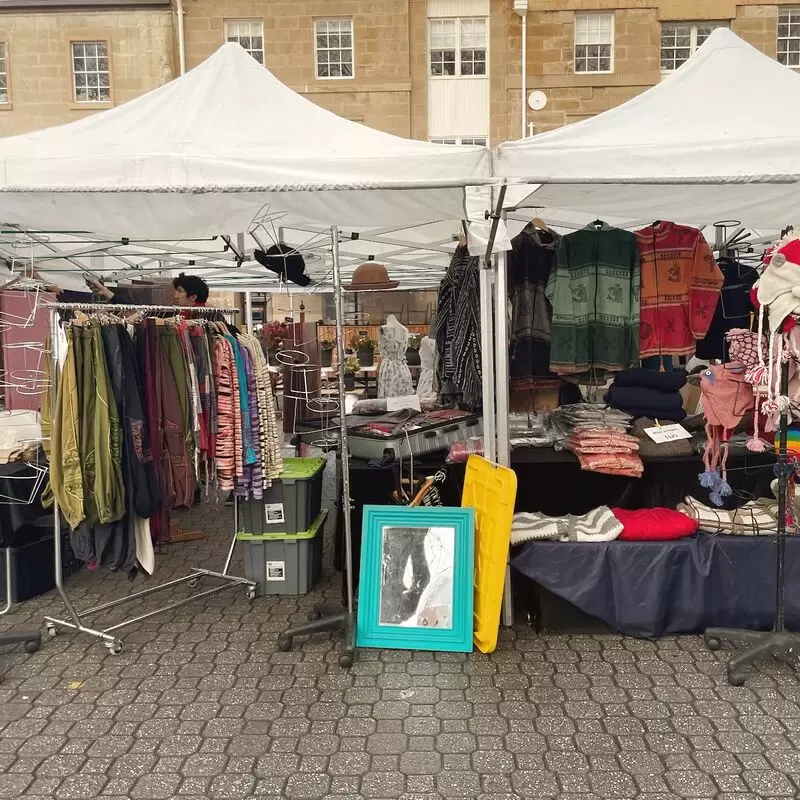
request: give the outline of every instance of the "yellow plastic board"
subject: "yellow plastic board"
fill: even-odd
[[[483,653],[493,652],[496,648],[499,628],[504,586],[510,543],[510,536],[517,489],[517,478],[513,470],[493,463],[480,456],[471,455],[467,463],[462,499],[462,507],[472,507],[475,512],[474,644]]]

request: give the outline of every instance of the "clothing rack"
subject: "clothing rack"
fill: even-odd
[[[744,668],[771,655],[793,655],[796,659],[800,649],[800,634],[785,629],[785,564],[786,542],[786,516],[788,493],[788,461],[787,450],[788,428],[788,415],[785,407],[781,412],[779,426],[778,479],[778,517],[776,529],[776,613],[774,626],[771,631],[763,631],[711,628],[706,630],[704,636],[707,647],[714,652],[720,649],[722,640],[727,640],[747,647],[729,659],[727,667],[728,682],[735,686],[743,685],[746,678]],[[789,363],[785,361],[781,364],[780,395],[786,398],[789,390]]]
[[[76,609],[63,587],[62,575],[61,520],[58,504],[54,497],[53,512],[55,584],[70,619],[64,619],[48,616],[44,617],[49,637],[54,638],[61,627],[101,639],[113,654],[121,653],[124,643],[115,634],[122,629],[167,611],[174,610],[198,599],[218,593],[226,589],[240,586],[245,587],[248,599],[255,598],[256,584],[248,579],[228,574],[235,546],[238,529],[238,500],[234,504],[234,522],[231,543],[221,572],[195,567],[187,575],[81,611]],[[44,303],[43,307],[49,309],[51,342],[51,412],[55,419],[56,388],[58,384],[58,341],[59,311],[81,311],[92,313],[115,311],[132,311],[147,316],[163,313],[182,314],[188,311],[194,316],[203,317],[211,315],[236,315],[239,310],[225,308],[91,303]],[[185,583],[192,589],[205,577],[219,580],[220,584],[104,628],[88,627],[83,620],[98,613]]]

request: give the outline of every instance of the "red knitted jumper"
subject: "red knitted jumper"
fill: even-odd
[[[669,222],[660,222],[636,232],[641,265],[640,356],[644,358],[657,355],[687,355],[694,352],[697,340],[705,337],[713,318],[724,278],[703,235],[696,229]]]

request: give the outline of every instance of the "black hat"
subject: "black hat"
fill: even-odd
[[[305,274],[305,262],[301,254],[295,249],[283,243],[273,245],[265,252],[258,249],[254,250],[254,257],[257,262],[266,268],[278,274],[283,280],[291,282],[301,286],[308,286],[311,282],[311,278]]]

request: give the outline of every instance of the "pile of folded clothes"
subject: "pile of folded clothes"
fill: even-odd
[[[578,404],[559,408],[554,413],[555,425],[562,434],[559,444],[562,449],[568,449],[578,457],[582,469],[606,474],[641,478],[644,468],[638,453],[639,441],[627,433],[631,420],[631,415],[595,404]]]
[[[639,367],[629,369],[618,373],[604,398],[606,403],[611,407],[626,412],[635,418],[646,417],[662,421],[681,422],[686,416],[680,391],[687,381],[686,373],[682,371],[661,372]]]

